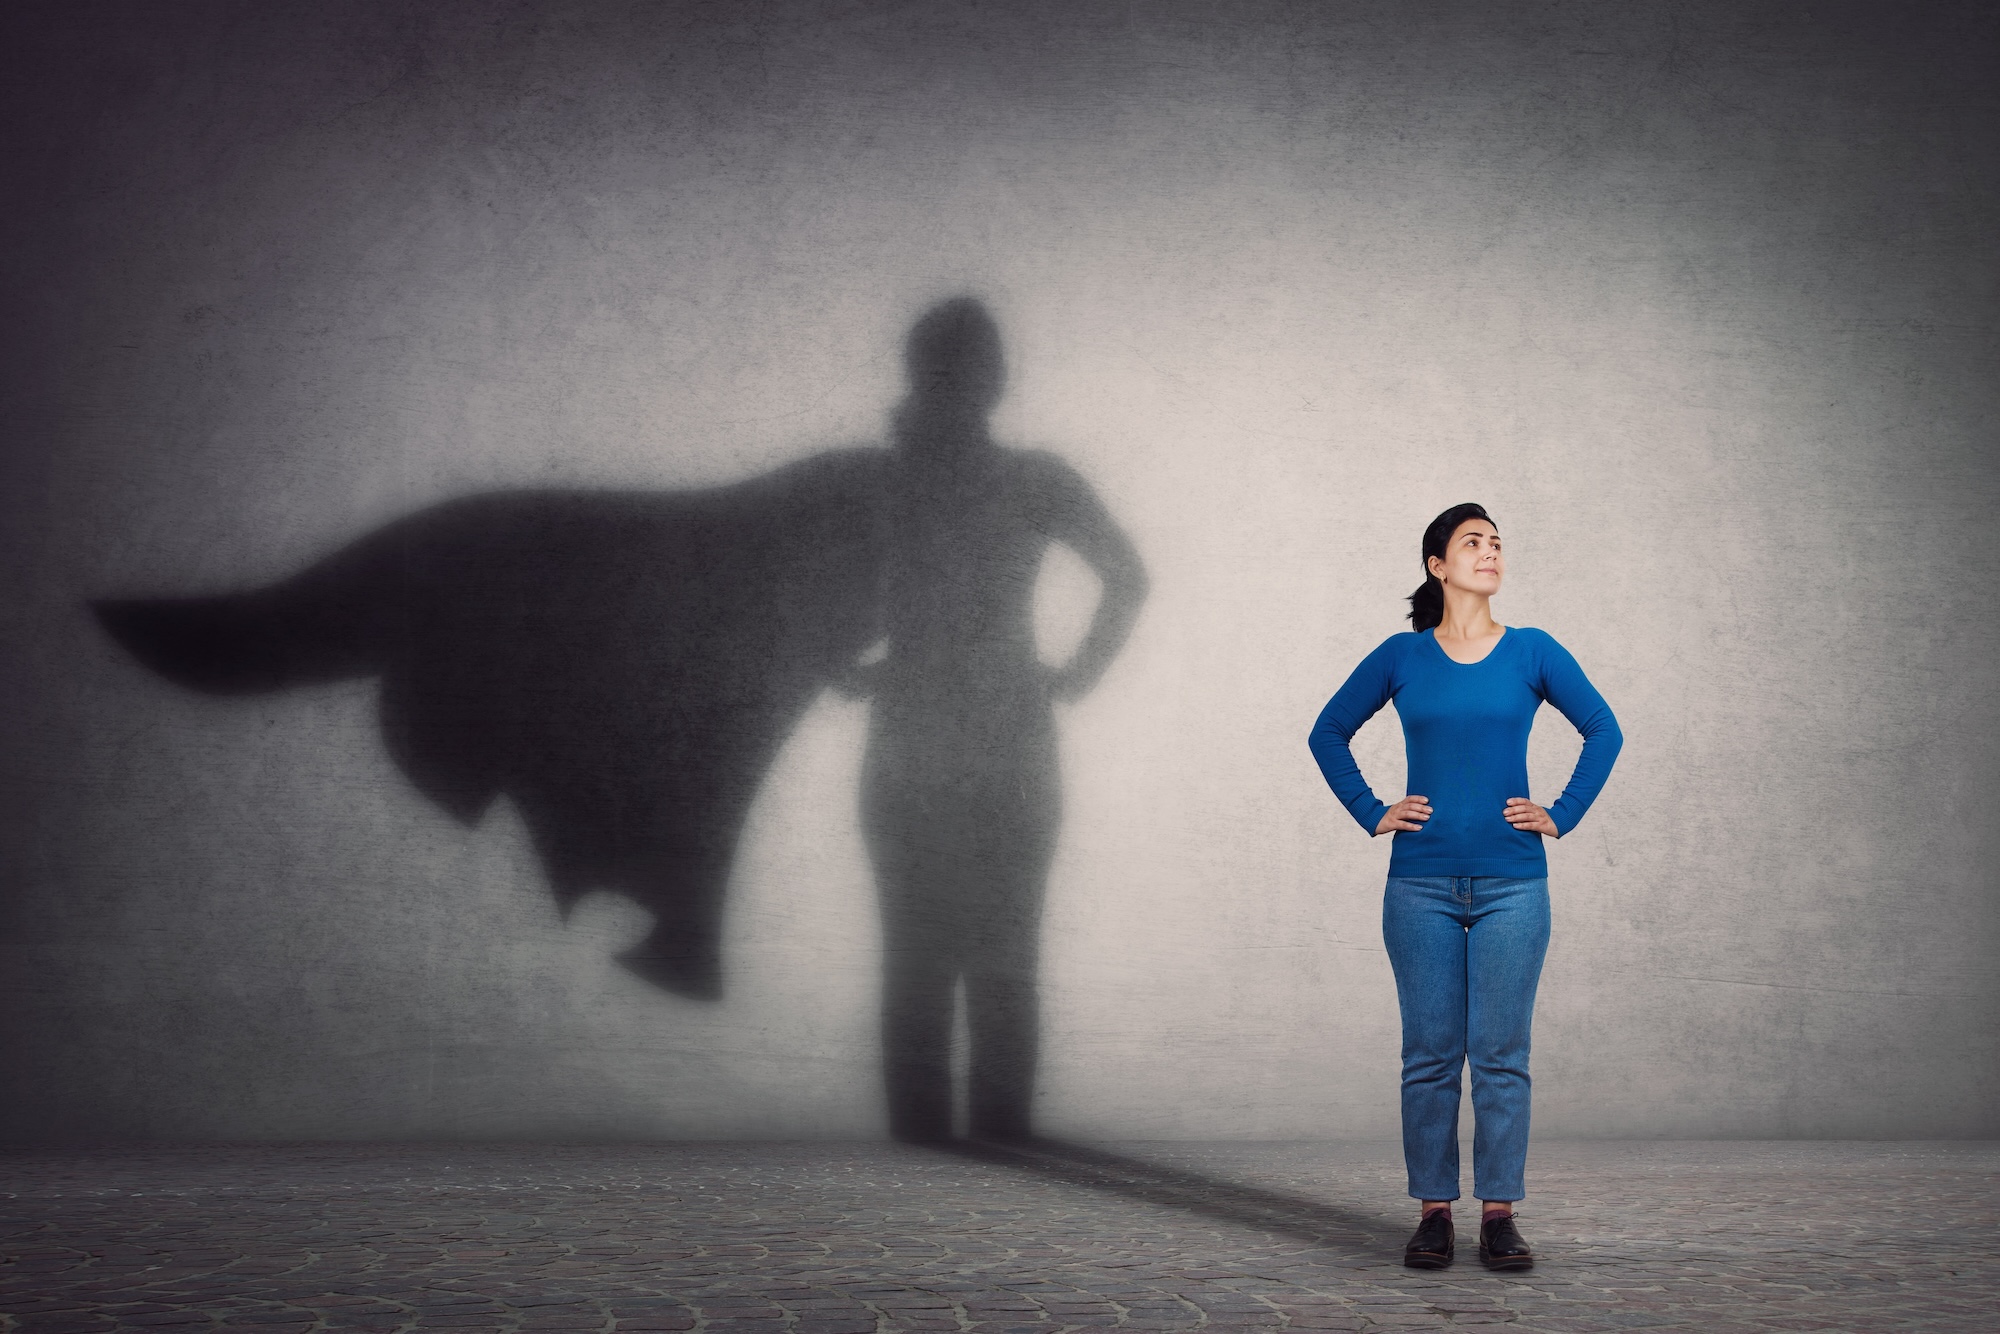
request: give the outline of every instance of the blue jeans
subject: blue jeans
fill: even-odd
[[[1530,1121],[1529,1053],[1533,1005],[1551,928],[1547,878],[1453,877],[1391,878],[1386,885],[1383,919],[1384,937],[1397,982],[1403,1030],[1401,1104],[1404,1148],[1410,1196],[1428,1201],[1459,1198],[1458,1120],[1461,1068],[1470,1060],[1475,1121],[1474,1159],[1475,1195],[1483,1200],[1521,1200]]]

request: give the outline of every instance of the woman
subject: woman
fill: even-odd
[[[1492,1269],[1528,1269],[1534,1257],[1512,1220],[1512,1204],[1522,1198],[1530,1109],[1529,1051],[1532,1007],[1550,930],[1544,838],[1559,838],[1575,827],[1600,791],[1623,741],[1611,711],[1567,651],[1542,630],[1498,625],[1488,607],[1505,574],[1500,535],[1482,506],[1462,503],[1437,516],[1423,535],[1424,584],[1410,597],[1413,632],[1394,634],[1368,655],[1323,709],[1308,740],[1328,784],[1366,831],[1394,834],[1384,904],[1384,937],[1395,974],[1403,1026],[1402,1125],[1410,1194],[1422,1202],[1421,1222],[1405,1250],[1406,1266],[1442,1269],[1454,1256],[1451,1202],[1460,1195],[1457,1131],[1461,1065],[1470,1060],[1475,1121],[1475,1192],[1483,1201],[1479,1257]],[[1527,798],[1526,750],[1533,716],[1546,699],[1585,736],[1582,752],[1562,797],[1546,809]],[[1379,801],[1358,770],[1348,745],[1355,732],[1392,698],[1405,732],[1409,794],[1390,807]]]

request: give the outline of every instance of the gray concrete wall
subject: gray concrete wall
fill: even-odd
[[[62,6],[9,19],[6,424],[1,713],[0,1133],[13,1137],[809,1136],[879,1134],[878,927],[854,800],[867,705],[829,693],[811,706],[756,799],[731,886],[721,1002],[665,995],[612,965],[645,916],[606,893],[559,917],[512,807],[467,831],[418,798],[384,755],[369,681],[218,700],[152,678],[97,632],[86,597],[216,591],[275,579],[389,518],[446,497],[528,483],[664,489],[732,481],[835,444],[882,439],[908,321],[938,296],[982,293],[1003,325],[1012,373],[1000,433],[1060,453],[1098,491],[1147,562],[1152,591],[1127,650],[1094,693],[1062,710],[1065,816],[1044,921],[1042,1126],[1070,1135],[1301,1137],[1393,1134],[1398,1033],[1378,919],[1387,845],[1364,838],[1326,792],[1302,742],[1318,707],[1403,611],[1424,523],[1454,501],[1484,502],[1510,542],[1500,620],[1547,629],[1572,650],[1620,716],[1627,745],[1598,806],[1550,855],[1557,926],[1537,1012],[1537,1128],[1566,1135],[1955,1136],[1998,1132],[1996,549],[1993,20],[1978,6],[1602,5],[824,5]],[[1037,593],[1044,655],[1058,658],[1089,612],[1092,577],[1057,549]],[[1531,757],[1538,800],[1560,789],[1576,739],[1544,710]],[[1379,793],[1401,795],[1401,741],[1386,711],[1357,746]]]

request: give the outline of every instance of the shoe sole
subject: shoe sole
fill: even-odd
[[[1480,1260],[1487,1268],[1497,1271],[1508,1271],[1532,1269],[1535,1260],[1532,1256],[1494,1257],[1481,1250]]]
[[[1448,1254],[1426,1253],[1406,1254],[1403,1262],[1405,1267],[1432,1270],[1447,1268],[1452,1263],[1452,1256]]]

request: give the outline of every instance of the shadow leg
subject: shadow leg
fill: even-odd
[[[952,1085],[949,1055],[953,973],[949,965],[916,948],[892,948],[886,966],[884,983],[883,1036],[884,1069],[891,1135],[908,1142],[939,1142],[952,1138]]]
[[[982,971],[968,975],[966,989],[968,1028],[971,1047],[969,1102],[971,1135],[976,1139],[1024,1141],[1032,1135],[1031,1111],[1038,1057],[1039,1016],[1037,980],[1031,963],[1003,974]]]

